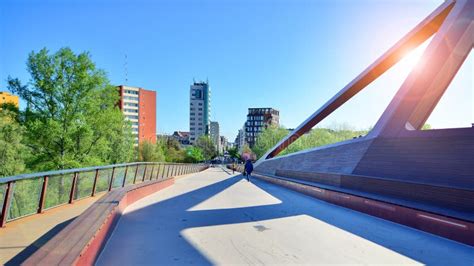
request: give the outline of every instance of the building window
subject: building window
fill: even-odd
[[[136,103],[125,102],[124,105],[125,106],[139,107],[138,106],[138,104]]]
[[[138,113],[138,110],[136,109],[129,109],[125,108],[124,111],[125,112],[134,113]]]
[[[137,95],[139,94],[138,91],[130,90],[125,90],[125,93]]]
[[[138,101],[138,97],[130,96],[124,96],[123,99],[126,100],[131,100]]]
[[[131,119],[138,119],[138,116],[130,115],[126,115],[126,118]]]

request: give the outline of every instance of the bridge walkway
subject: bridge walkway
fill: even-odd
[[[0,265],[19,265],[68,224],[104,195],[105,194],[101,194],[95,197],[91,197],[76,201],[74,204],[68,204],[51,209],[41,214],[27,217],[10,222],[5,228],[0,228]]]
[[[205,171],[177,179],[176,184],[141,200],[128,207],[111,236],[98,260],[97,265],[153,265],[157,264],[170,265],[195,264],[199,265],[218,264],[306,264],[310,263],[329,264],[386,264],[474,265],[474,248],[410,228],[327,203],[256,179],[247,182],[241,176],[220,168],[211,168]]]

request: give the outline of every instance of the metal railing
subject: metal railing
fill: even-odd
[[[115,188],[123,187],[151,180],[164,180],[172,177],[201,171],[209,167],[204,164],[188,164],[168,163],[138,162],[103,166],[82,168],[26,174],[0,178],[0,205],[1,209],[0,218],[0,227],[4,227],[7,222],[31,215],[44,212],[46,210],[67,204],[71,204],[75,201],[81,199],[94,196],[99,193],[111,191]]]

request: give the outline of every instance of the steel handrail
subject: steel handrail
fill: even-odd
[[[101,176],[102,170],[112,170],[107,181],[107,189],[98,192],[104,192],[113,190],[114,188],[123,187],[141,182],[163,179],[162,180],[171,178],[175,176],[198,172],[208,168],[207,164],[176,163],[168,162],[134,162],[128,163],[70,169],[24,174],[0,178],[0,186],[5,186],[3,201],[0,214],[0,227],[4,227],[7,222],[35,214],[44,212],[46,210],[45,205],[46,197],[48,194],[48,181],[52,177],[67,175],[71,178],[71,185],[63,187],[69,192],[68,201],[59,203],[49,207],[46,209],[54,208],[68,203],[71,204],[77,200],[89,197],[94,197],[97,192],[98,181]],[[26,180],[39,180],[40,192],[35,211],[24,215],[12,218],[9,216],[11,209],[11,204],[16,182]],[[94,172],[94,177],[93,182],[89,196],[78,198],[76,196],[78,189],[78,180],[83,172]],[[124,168],[123,179],[120,185],[114,187],[114,182],[117,176],[116,169],[120,168]],[[127,184],[127,178],[133,178],[132,184]],[[145,166],[140,175],[138,175],[140,166]],[[129,171],[130,167],[136,166],[133,171]]]
[[[67,174],[71,174],[77,172],[85,172],[97,170],[109,169],[115,167],[135,166],[136,165],[155,164],[159,163],[163,164],[184,165],[205,165],[203,164],[196,164],[164,162],[131,162],[133,163],[112,164],[114,165],[97,166],[80,168],[76,168],[60,170],[49,171],[33,173],[24,174],[16,175],[12,176],[0,177],[0,185],[13,181],[17,181],[26,179],[30,179],[47,176],[53,176]]]

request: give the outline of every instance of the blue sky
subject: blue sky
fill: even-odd
[[[443,0],[310,0],[245,0],[107,1],[103,0],[89,1],[50,1],[0,0],[0,90],[5,88],[8,75],[27,81],[29,77],[25,65],[28,53],[46,47],[52,52],[66,45],[77,52],[89,51],[98,67],[104,69],[113,84],[125,84],[125,53],[128,58],[128,85],[141,87],[157,91],[157,130],[161,133],[171,133],[175,130],[188,130],[189,87],[193,80],[209,79],[212,90],[212,118],[221,124],[221,133],[233,140],[239,127],[243,125],[248,107],[273,107],[280,110],[282,124],[288,127],[295,127],[304,120],[440,4]],[[413,63],[413,59],[406,60],[378,80],[323,122],[323,126],[346,124],[358,128],[367,128],[374,124],[400,85]],[[473,58],[472,53],[428,122],[436,127],[469,126],[474,120],[473,97]]]

